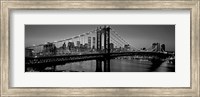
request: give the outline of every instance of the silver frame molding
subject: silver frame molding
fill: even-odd
[[[0,88],[1,86],[0,96],[4,97],[17,96],[21,97],[22,96],[63,96],[121,96],[137,96],[135,97],[142,96],[170,96],[168,97],[177,96],[187,96],[200,97],[200,77],[199,72],[200,66],[200,50],[199,45],[200,47],[199,35],[200,37],[199,31],[200,15],[199,17],[200,9],[200,5],[199,7],[200,1],[198,0],[104,0],[47,0],[1,0],[1,6],[0,4],[1,10],[0,16],[1,26],[1,31],[0,38],[1,44],[0,49],[1,47],[0,55],[1,53],[0,78]],[[190,47],[191,49],[190,54],[191,54],[190,58],[191,62],[190,66],[191,76],[191,87],[187,88],[186,87],[178,88],[163,87],[157,88],[141,88],[143,87],[137,88],[127,88],[123,87],[115,88],[110,87],[102,88],[104,87],[96,88],[74,88],[76,87],[70,88],[30,88],[31,87],[23,88],[14,88],[9,86],[9,72],[11,72],[9,69],[10,64],[9,53],[10,48],[9,45],[10,40],[9,39],[9,16],[11,10],[22,10],[20,9],[33,10],[54,10],[73,9],[77,9],[81,10],[88,9],[96,10],[101,9],[107,9],[114,10],[118,9],[125,10],[140,10],[142,9],[153,10],[157,9],[161,10],[168,9],[172,10],[179,9],[181,10],[186,9],[190,10],[191,18],[191,28],[190,32],[191,36],[190,43],[191,43]]]

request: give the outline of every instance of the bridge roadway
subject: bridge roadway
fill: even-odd
[[[70,55],[54,56],[46,56],[34,58],[32,57],[26,57],[25,60],[25,65],[29,67],[30,66],[32,66],[42,64],[39,66],[44,65],[49,65],[58,64],[56,65],[61,64],[59,65],[66,63],[82,61],[90,60],[94,60],[99,59],[99,60],[103,59],[107,59],[109,60],[117,57],[124,56],[152,56],[157,57],[161,59],[164,59],[172,55],[173,54],[168,54],[160,52],[121,52],[117,53],[97,53],[91,54],[75,55]]]

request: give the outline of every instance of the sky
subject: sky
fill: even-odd
[[[154,43],[158,43],[165,44],[166,48],[166,51],[175,51],[175,25],[109,25],[113,31],[117,32],[120,36],[132,46],[139,49],[142,48],[150,48],[153,42]],[[95,30],[96,28],[102,26],[102,27],[105,25],[25,25],[25,45],[26,47],[34,45],[43,44],[49,42],[58,41],[63,39],[67,39],[81,34],[84,33]]]

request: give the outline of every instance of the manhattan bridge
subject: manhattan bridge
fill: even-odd
[[[47,67],[51,67],[55,69],[53,69],[54,72],[55,70],[56,65],[61,64],[76,62],[91,60],[96,60],[96,72],[110,72],[110,60],[120,57],[129,56],[131,56],[135,58],[145,58],[149,60],[154,64],[159,64],[170,57],[175,57],[174,53],[171,53],[165,52],[165,47],[164,47],[158,43],[153,43],[149,48],[139,49],[138,49],[131,45],[117,33],[126,33],[124,32],[117,32],[109,26],[102,26],[104,27],[100,27],[96,28],[92,31],[87,32],[80,35],[76,35],[76,36],[65,39],[52,42],[48,42],[44,44],[35,45],[28,47],[25,48],[25,70],[26,72],[28,68],[33,68],[37,70],[38,71],[45,71],[43,70]],[[174,59],[173,63],[176,60]]]

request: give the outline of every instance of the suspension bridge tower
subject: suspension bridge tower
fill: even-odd
[[[104,28],[97,28],[97,51],[100,53],[104,53],[104,59],[97,59],[96,62],[96,70],[97,72],[101,72],[102,70],[102,62],[104,62],[104,70],[105,72],[109,72],[110,70],[110,30],[111,28],[107,26],[102,27]],[[102,51],[102,35],[104,35],[104,48]]]

